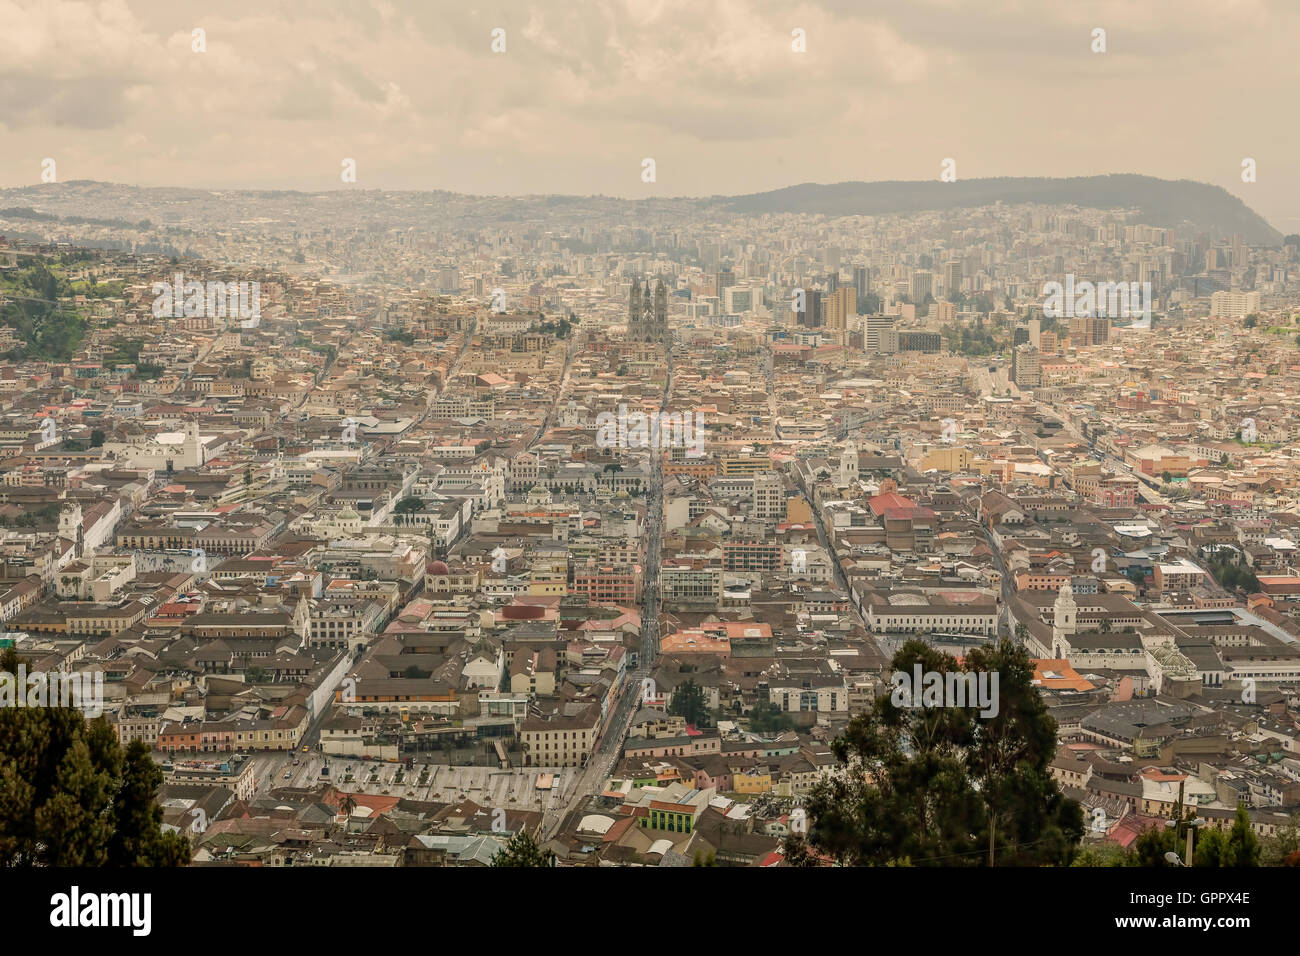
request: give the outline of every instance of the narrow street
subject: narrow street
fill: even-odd
[[[565,819],[590,795],[597,793],[616,765],[633,716],[640,707],[644,680],[651,672],[659,651],[660,629],[660,598],[658,583],[662,541],[663,497],[663,455],[659,449],[650,449],[650,482],[646,499],[645,525],[647,546],[643,578],[643,594],[641,624],[641,647],[636,668],[628,673],[604,732],[577,781],[572,798],[564,807],[547,809],[543,815],[542,834],[544,839],[551,838]],[[667,356],[667,373],[660,409],[668,408],[672,389],[672,356],[670,347]]]

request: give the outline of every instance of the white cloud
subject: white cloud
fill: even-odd
[[[502,193],[575,192],[641,196],[640,157],[657,158],[660,195],[743,192],[806,181],[932,178],[943,156],[957,156],[962,175],[1066,175],[1124,170],[1218,182],[1279,219],[1300,214],[1300,188],[1289,175],[1300,137],[1281,107],[1300,71],[1290,49],[1300,10],[1291,0],[1101,0],[1092,4],[1044,4],[1036,0],[921,0],[885,6],[846,0],[622,0],[456,3],[332,0],[271,6],[260,0],[91,0],[0,0],[0,136],[0,186],[37,182],[41,156],[61,157],[60,176],[170,185],[336,188],[340,157],[356,156],[362,186]],[[1261,177],[1252,194],[1240,191],[1240,156],[1257,158]],[[1089,30],[1107,28],[1109,53],[1090,53]],[[192,53],[189,32],[198,25],[207,32],[207,53]],[[490,30],[507,29],[507,53],[492,54]],[[807,32],[807,54],[789,49],[795,26]]]

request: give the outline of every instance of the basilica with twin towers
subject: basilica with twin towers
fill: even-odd
[[[667,289],[662,280],[658,279],[652,291],[650,280],[643,283],[634,280],[631,288],[628,315],[628,337],[630,341],[643,342],[666,342],[668,338],[667,315]]]

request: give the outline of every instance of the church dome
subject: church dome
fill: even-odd
[[[435,575],[445,575],[449,574],[449,568],[447,564],[440,560],[435,560],[428,565],[428,573]]]

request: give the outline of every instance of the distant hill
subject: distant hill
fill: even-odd
[[[315,191],[143,187],[83,180],[0,189],[0,220],[28,225],[47,234],[68,226],[106,227],[144,234],[160,228],[167,237],[236,229],[251,217],[290,231],[299,222],[330,222],[340,216],[357,227],[381,224],[386,228],[424,228],[433,220],[442,228],[477,228],[486,223],[548,221],[560,228],[597,218],[629,219],[648,213],[675,220],[727,211],[740,214],[805,213],[832,216],[912,213],[1019,203],[1070,204],[1093,208],[1132,210],[1131,221],[1224,237],[1237,233],[1254,245],[1281,245],[1282,235],[1245,204],[1221,188],[1188,180],[1171,181],[1129,173],[1077,178],[995,178],[966,180],[820,184],[803,184],[767,192],[739,196],[626,198],[560,195],[484,196],[448,192],[335,189]]]
[[[1161,227],[1188,227],[1222,238],[1237,233],[1254,245],[1281,245],[1282,235],[1240,200],[1220,187],[1188,180],[1171,181],[1136,174],[1113,174],[1099,176],[1064,178],[995,178],[959,180],[955,182],[927,181],[849,182],[825,185],[808,183],[762,193],[714,198],[721,206],[742,214],[783,213],[824,214],[828,216],[898,214],[982,206],[996,203],[1069,203],[1092,208],[1135,208],[1133,221]]]

